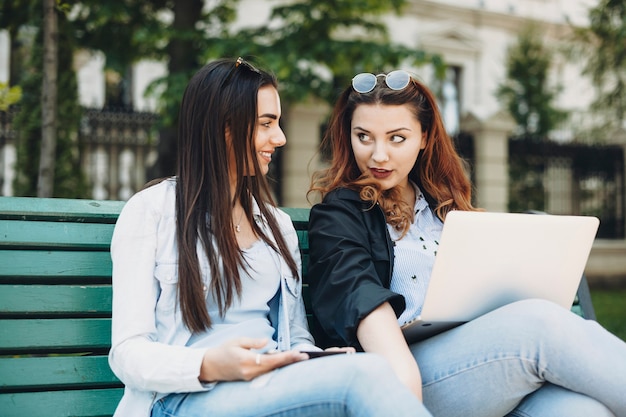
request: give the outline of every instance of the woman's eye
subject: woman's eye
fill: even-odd
[[[391,142],[396,143],[400,143],[406,140],[406,138],[402,136],[396,135],[395,135],[391,137]]]
[[[268,128],[271,126],[271,122],[265,122],[261,123],[262,126]]]
[[[369,140],[369,137],[364,133],[359,133],[358,132],[357,137],[361,142],[365,142],[365,141]]]

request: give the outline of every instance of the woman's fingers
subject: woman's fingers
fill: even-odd
[[[331,347],[324,350],[327,351],[337,351],[349,353],[355,353],[356,351],[354,347]]]
[[[303,360],[309,359],[307,355],[296,351],[289,351],[273,353],[268,353],[264,354],[250,351],[248,351],[246,364],[242,369],[242,379],[249,380],[278,368]]]

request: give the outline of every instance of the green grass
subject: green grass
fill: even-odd
[[[601,324],[608,330],[626,342],[626,288],[614,289],[601,289],[591,288],[591,295],[597,320]]]

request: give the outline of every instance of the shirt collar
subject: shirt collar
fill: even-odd
[[[429,205],[424,195],[416,184],[412,183],[410,183],[414,186],[416,198],[414,206],[414,212],[416,215],[421,212],[429,206]]]

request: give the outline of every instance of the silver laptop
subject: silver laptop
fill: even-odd
[[[514,301],[531,298],[547,299],[569,309],[573,302],[600,222],[597,217],[533,214],[453,211],[447,215],[424,303],[420,316],[402,326],[403,334],[410,344],[452,328]]]

